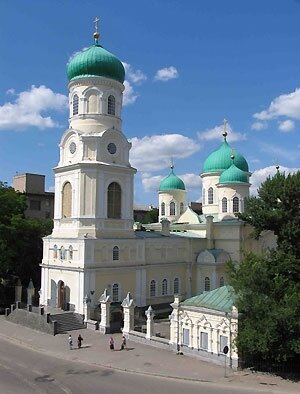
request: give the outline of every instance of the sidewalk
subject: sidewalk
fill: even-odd
[[[121,343],[121,334],[112,335],[115,342],[115,351],[110,351],[108,343],[109,335],[102,335],[97,331],[83,330],[70,332],[73,338],[74,349],[69,351],[68,334],[62,334],[54,336],[37,331],[6,321],[4,316],[0,316],[0,337],[21,345],[62,359],[78,361],[129,372],[181,379],[201,381],[227,385],[253,387],[254,390],[271,393],[300,393],[300,383],[295,383],[265,374],[253,373],[245,371],[235,371],[227,370],[228,377],[224,378],[224,368],[183,355],[177,355],[171,352],[131,341],[127,342],[128,350],[119,351]],[[77,349],[77,337],[80,333],[84,339],[81,349]]]

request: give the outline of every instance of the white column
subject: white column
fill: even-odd
[[[179,324],[180,324],[179,320],[179,316],[181,296],[175,294],[174,301],[171,305],[173,309],[172,313],[170,316],[170,345],[173,345],[179,353],[180,350],[180,338],[179,331],[180,329]]]
[[[153,320],[154,316],[154,312],[151,306],[149,306],[149,307],[145,313],[147,318],[147,323],[146,338],[150,340],[154,333],[154,322]]]
[[[99,330],[101,333],[106,334],[110,332],[110,302],[111,304],[110,296],[106,288],[101,296],[100,295],[99,301],[101,305],[101,319],[100,323]]]
[[[128,335],[130,331],[134,329],[134,309],[135,305],[131,296],[129,292],[128,292],[126,297],[123,301],[121,305],[123,307],[124,317],[124,322],[123,333]]]

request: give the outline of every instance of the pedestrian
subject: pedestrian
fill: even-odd
[[[74,349],[73,348],[73,342],[71,334],[69,334],[68,341],[70,350]]]
[[[113,337],[110,337],[109,340],[109,346],[111,350],[114,350],[114,341]]]
[[[121,350],[124,350],[124,347],[127,351],[127,347],[126,338],[124,334],[122,337]]]
[[[81,347],[81,346],[83,339],[79,333],[79,335],[77,340],[78,344],[78,349],[82,348]]]

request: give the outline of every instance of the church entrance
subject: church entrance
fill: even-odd
[[[57,307],[63,309],[64,309],[65,305],[65,286],[63,281],[59,281],[58,284],[58,300]]]
[[[112,305],[111,303],[110,318],[110,332],[112,333],[121,332],[121,328],[122,328],[124,323],[123,320],[123,311],[121,305],[116,303],[117,304],[113,303]]]

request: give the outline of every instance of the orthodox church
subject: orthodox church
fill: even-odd
[[[257,250],[270,246],[274,240],[268,232],[258,240],[251,239],[251,227],[238,220],[235,214],[244,210],[245,198],[249,196],[250,174],[246,159],[235,150],[235,155],[227,141],[226,123],[224,129],[224,140],[220,147],[209,155],[205,161],[201,175],[203,181],[202,200],[203,214],[199,216],[187,205],[187,192],[183,181],[175,174],[173,166],[169,175],[161,181],[158,192],[159,222],[148,226],[144,232],[133,220],[133,194],[135,169],[130,165],[129,155],[131,144],[122,131],[122,99],[124,88],[125,71],[120,59],[99,45],[99,34],[96,28],[93,45],[76,54],[67,65],[70,110],[69,127],[62,136],[59,146],[60,156],[58,165],[54,168],[55,178],[55,195],[54,226],[52,234],[44,238],[43,255],[41,266],[41,281],[40,304],[58,307],[83,313],[88,302],[92,311],[99,305],[99,297],[106,290],[113,302],[119,303],[129,291],[138,307],[172,302],[175,294],[181,294],[184,299],[226,285],[225,264],[229,259],[241,261],[241,250]]]

